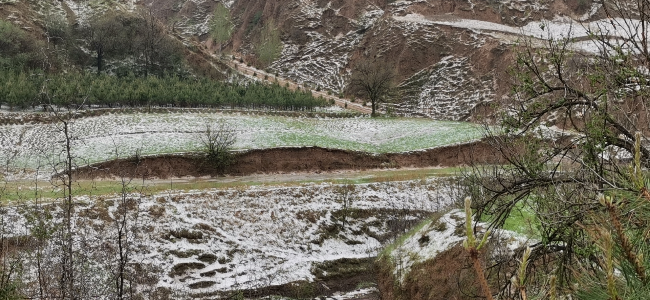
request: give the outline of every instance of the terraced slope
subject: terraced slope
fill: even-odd
[[[401,93],[393,110],[405,115],[421,115],[442,120],[475,120],[482,116],[491,116],[490,102],[506,100],[509,93],[507,67],[513,60],[512,45],[523,36],[543,38],[546,33],[563,33],[572,21],[574,29],[580,29],[583,22],[591,22],[605,17],[600,4],[590,0],[514,0],[482,1],[405,0],[395,1],[373,0],[332,1],[318,0],[237,0],[219,1],[197,0],[154,0],[136,1],[94,0],[90,1],[74,0],[6,0],[0,2],[0,18],[9,20],[31,32],[35,38],[44,38],[43,29],[47,17],[53,15],[63,16],[71,24],[87,22],[92,16],[103,14],[109,9],[134,12],[143,9],[152,13],[166,25],[169,33],[182,40],[189,50],[186,54],[189,61],[202,65],[215,65],[209,56],[218,50],[209,37],[209,22],[218,1],[230,9],[235,28],[232,38],[226,45],[226,51],[244,56],[246,62],[258,65],[255,50],[262,27],[272,20],[277,25],[283,45],[281,55],[265,69],[270,74],[275,74],[297,84],[337,95],[342,92],[348,93],[348,81],[356,63],[368,59],[395,66]],[[576,42],[576,49],[589,51],[591,46],[583,39]],[[543,20],[545,30],[539,30]]]
[[[394,110],[406,115],[422,115],[437,119],[452,120],[474,120],[479,116],[490,115],[490,103],[506,98],[509,93],[507,67],[513,60],[512,45],[523,36],[546,38],[539,34],[554,33],[565,33],[569,23],[573,22],[573,28],[580,28],[579,22],[596,20],[603,17],[600,5],[589,1],[522,1],[504,0],[487,2],[426,0],[407,1],[334,1],[296,0],[288,1],[234,1],[231,7],[238,28],[231,44],[234,50],[246,56],[249,61],[255,62],[256,27],[249,23],[261,14],[261,22],[273,19],[282,33],[283,50],[281,56],[267,68],[270,72],[298,83],[339,93],[347,91],[348,80],[356,62],[368,59],[395,66],[401,93]],[[546,25],[544,30],[539,30],[543,20]],[[590,45],[577,45],[580,50]]]
[[[207,125],[223,119],[237,131],[236,149],[260,149],[276,147],[294,147],[311,146],[378,153],[403,152],[430,148],[465,142],[480,138],[482,134],[480,127],[468,123],[436,121],[424,119],[378,118],[334,118],[328,119],[220,113],[164,113],[110,114],[79,119],[70,124],[70,131],[73,138],[72,148],[75,159],[79,165],[120,158],[142,155],[196,151],[201,147],[200,138]],[[63,134],[58,124],[25,123],[0,126],[0,157],[4,163],[18,170],[29,169],[33,170],[40,166],[54,164],[60,160],[59,155],[63,149]],[[51,170],[40,169],[46,177]]]

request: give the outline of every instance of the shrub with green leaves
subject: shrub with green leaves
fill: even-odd
[[[212,18],[210,22],[210,35],[219,46],[221,51],[222,44],[229,40],[233,32],[235,27],[231,19],[230,15],[230,11],[222,3],[218,3],[216,7]]]
[[[36,39],[32,38],[25,32],[8,21],[2,20],[0,18],[0,68],[12,70],[24,70],[39,67],[42,60],[37,50],[38,50],[40,42]]]
[[[260,35],[260,40],[256,47],[256,52],[258,56],[259,61],[264,67],[269,65],[278,58],[281,53],[282,49],[282,43],[280,37],[280,31],[275,25],[273,21],[269,21],[263,28]]]

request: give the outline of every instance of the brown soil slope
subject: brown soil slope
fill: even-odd
[[[341,170],[359,170],[377,168],[421,167],[446,167],[464,165],[472,162],[483,163],[501,163],[501,158],[493,152],[488,142],[482,141],[471,143],[455,145],[414,152],[402,153],[380,154],[376,155],[367,153],[314,147],[296,148],[281,148],[254,150],[238,153],[235,157],[235,163],[225,170],[225,174],[239,176],[260,173],[319,172]],[[182,155],[164,155],[152,157],[131,158],[104,162],[77,169],[76,174],[79,178],[107,178],[124,176],[140,178],[155,178],[216,176],[218,172],[205,163],[203,156],[199,154],[184,154]]]

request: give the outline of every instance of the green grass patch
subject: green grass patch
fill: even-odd
[[[172,190],[176,192],[181,191],[236,188],[262,185],[265,183],[252,181],[242,182],[217,182],[201,180],[193,181],[175,181],[173,180],[152,182],[147,180],[143,185],[142,181],[135,180],[126,187],[127,193],[139,193],[147,195],[159,193]],[[34,182],[10,182],[6,184],[0,193],[0,203],[31,201],[35,199],[58,199],[64,196],[62,186],[55,185],[47,181],[40,181],[37,186]],[[73,196],[114,196],[122,193],[122,185],[119,181],[107,180],[91,181],[83,180],[74,182],[73,187]]]
[[[539,231],[540,224],[534,213],[533,209],[531,207],[520,201],[515,206],[508,217],[504,222],[503,229],[518,233],[530,238],[538,239],[542,236]],[[489,223],[494,219],[491,215],[484,215],[480,221]]]
[[[75,142],[72,151],[79,165],[110,160],[120,157],[129,157],[138,152],[142,155],[149,155],[195,151],[201,147],[200,138],[207,124],[225,120],[238,134],[233,148],[237,150],[282,147],[293,147],[316,146],[327,148],[367,152],[376,154],[415,151],[471,141],[482,137],[481,127],[467,123],[401,118],[307,118],[280,116],[213,113],[196,113],[141,113],[106,115],[76,119],[73,125]],[[0,136],[0,142],[9,145],[15,144],[15,148],[0,154],[0,161],[7,161],[12,169],[34,170],[40,166],[59,162],[58,154],[61,150],[61,133],[53,130],[50,124],[35,124],[34,126],[10,125],[2,126],[5,135]],[[22,139],[21,144],[15,143]]]

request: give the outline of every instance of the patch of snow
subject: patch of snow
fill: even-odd
[[[430,222],[405,240],[400,244],[389,254],[390,258],[394,265],[394,274],[400,281],[404,280],[410,271],[412,266],[418,263],[433,259],[439,254],[459,244],[464,240],[465,214],[463,210],[456,209],[447,213],[434,222]],[[505,241],[508,249],[512,251],[527,244],[528,239],[516,233],[504,230],[499,230],[496,232],[492,233],[489,239],[498,236],[499,240]],[[479,228],[487,228],[487,224],[478,222],[476,227]],[[481,229],[477,237],[479,240],[485,232]],[[462,229],[463,235],[457,235],[458,228]],[[423,243],[423,237],[428,237],[426,238]]]
[[[391,11],[393,14],[405,12],[407,8],[409,8],[412,4],[419,3],[425,3],[428,1],[426,0],[399,0],[391,3],[388,5],[391,7]]]
[[[595,15],[602,6],[602,3],[595,1],[594,1],[589,11],[587,12],[579,18],[579,21],[585,21],[589,19]]]
[[[412,151],[473,140],[481,137],[481,129],[473,124],[416,119],[337,118],[333,119],[299,118],[221,113],[197,113],[186,113],[148,114],[144,113],[126,114],[108,114],[97,117],[79,119],[71,123],[70,132],[74,138],[72,147],[75,160],[79,165],[132,156],[138,151],[143,155],[194,151],[200,148],[199,136],[205,129],[205,125],[223,119],[238,131],[235,149],[256,149],[287,146],[314,146],[363,151],[375,153]],[[42,174],[52,173],[51,167],[62,159],[64,141],[61,126],[56,124],[0,125],[0,162],[16,170],[35,169],[40,166]]]
[[[404,16],[393,16],[394,19],[401,22],[444,25],[460,28],[474,30],[480,33],[489,34],[493,32],[498,32],[510,34],[516,36],[527,36],[545,40],[551,39],[582,38],[588,37],[593,34],[598,35],[609,36],[613,41],[617,41],[616,37],[628,39],[638,34],[639,20],[628,20],[619,18],[598,20],[587,23],[580,23],[567,18],[563,18],[557,17],[553,20],[546,20],[530,22],[524,26],[520,27],[515,27],[491,22],[469,19],[464,19],[446,16],[443,18],[439,17],[435,18],[428,18],[419,14],[414,13]],[[594,52],[594,48],[583,42],[574,44],[574,46],[584,46],[584,51]]]
[[[399,86],[404,93],[404,101],[394,107],[397,112],[409,113],[413,112],[440,120],[465,120],[469,115],[470,111],[478,105],[492,101],[495,95],[492,78],[486,76],[477,79],[473,74],[468,58],[460,58],[452,56],[443,57],[438,63],[415,74]]]
[[[372,236],[382,236],[390,231],[388,224],[392,218],[415,218],[421,212],[433,212],[449,205],[452,197],[446,182],[434,180],[378,183],[355,185],[351,194],[345,194],[348,185],[316,184],[294,187],[252,187],[244,189],[207,190],[183,192],[170,191],[152,195],[128,194],[135,204],[134,210],[141,213],[128,220],[139,226],[132,237],[132,258],[152,271],[151,275],[161,280],[154,286],[171,288],[175,293],[189,297],[193,294],[257,288],[303,280],[313,280],[312,267],[314,263],[345,258],[364,258],[376,256],[382,245]],[[74,230],[81,230],[90,247],[107,247],[105,243],[114,241],[115,230],[114,221],[92,216],[106,207],[110,218],[116,217],[120,197],[100,199],[86,197],[74,199],[77,204]],[[5,206],[3,216],[8,224],[4,235],[15,236],[27,233],[31,225],[23,215],[34,210],[28,204],[17,207]],[[345,227],[336,235],[327,235],[327,228],[341,222],[332,216],[332,212],[344,210],[342,197],[350,197],[348,209],[383,212],[384,216],[377,223],[377,218],[347,218]],[[186,270],[183,274],[174,274],[174,267],[186,263],[202,263],[201,267]],[[174,233],[183,230],[201,233],[201,238],[192,240]],[[56,205],[51,208],[54,223],[61,222],[62,210]],[[207,288],[191,289],[189,285],[207,280],[215,283]],[[210,254],[217,258],[214,262],[199,260],[199,254]],[[44,252],[55,255],[56,245],[48,245]],[[333,299],[349,299],[353,294],[336,295]],[[362,227],[368,228],[373,234],[363,233]],[[103,242],[99,237],[109,238]],[[111,255],[105,251],[101,255]]]
[[[356,19],[356,24],[361,28],[362,28],[366,29],[371,27],[384,15],[384,11],[380,9],[377,9],[373,10],[369,10],[365,11],[361,17],[357,20]]]
[[[341,92],[345,87],[346,67],[349,61],[349,56],[353,49],[360,43],[362,36],[354,31],[352,31],[339,38],[329,38],[317,32],[307,32],[310,41],[303,45],[285,44],[280,57],[269,67],[273,72],[277,72],[280,76],[301,84],[319,85],[336,93]]]
[[[226,1],[222,1],[222,3],[226,8],[230,9],[234,3],[236,1],[234,0],[224,0]]]
[[[540,0],[498,0],[497,3],[499,11],[505,8],[511,10],[527,13],[525,12],[536,12],[541,11],[548,10],[548,5],[549,1],[544,0],[538,1]]]

